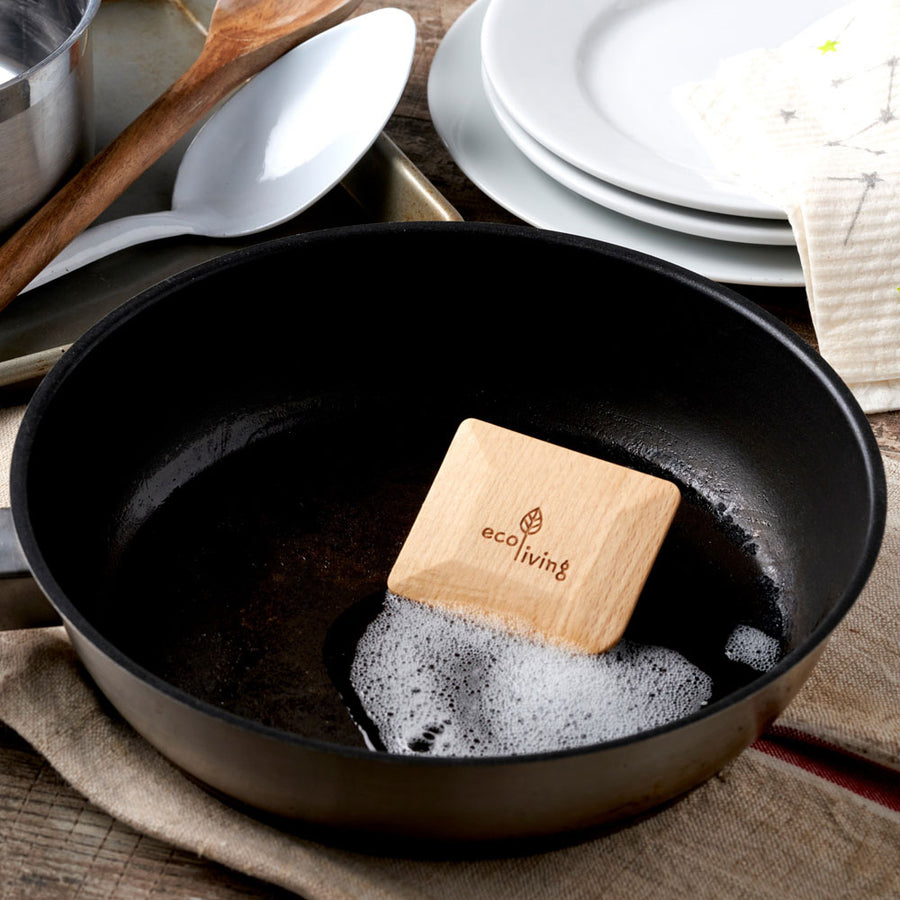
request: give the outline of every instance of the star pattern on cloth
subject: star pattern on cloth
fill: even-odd
[[[847,136],[826,141],[825,147],[840,147],[874,156],[883,156],[889,151],[877,145],[879,126],[887,126],[894,122],[897,117],[893,107],[893,92],[897,67],[900,60],[897,56],[892,56],[884,62],[861,72],[848,74],[831,82],[833,88],[840,89],[854,81],[857,77],[877,75],[880,70],[886,69],[887,75],[881,92],[886,104],[880,107],[867,124]],[[877,172],[863,172],[858,176],[829,176],[830,181],[859,181],[863,186],[862,192],[844,237],[844,247],[849,244],[867,199],[878,183],[883,180]],[[861,138],[867,135],[874,139],[875,143],[855,143]]]
[[[900,152],[900,110],[894,94],[900,68],[900,0],[849,0],[777,47],[755,48],[720,61],[714,79],[679,86],[678,101],[719,171],[784,210],[793,229],[820,353],[844,379],[867,413],[900,408]]]
[[[849,243],[854,229],[863,209],[866,200],[870,192],[875,189],[878,183],[882,181],[877,172],[862,173],[857,177],[843,177],[833,176],[828,179],[832,181],[857,181],[863,184],[863,191],[852,217],[851,221],[846,232],[843,242],[845,246]]]
[[[888,74],[884,90],[885,106],[880,107],[873,119],[849,136],[828,141],[825,146],[853,146],[848,143],[880,125],[888,125],[895,121],[897,117],[892,105],[893,99],[893,92],[897,67],[900,60],[897,56],[893,56],[883,63],[866,70],[863,74],[870,75],[877,72],[882,66],[887,68]],[[853,148],[872,155],[884,155],[887,150],[865,145],[857,145]],[[832,81],[832,87],[836,89],[852,83],[854,76],[850,75]]]

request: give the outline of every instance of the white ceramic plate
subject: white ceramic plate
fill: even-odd
[[[644,252],[721,282],[775,286],[803,286],[800,258],[795,248],[744,244],[699,238],[664,229],[612,212],[570,191],[533,165],[511,142],[498,123],[485,96],[481,74],[480,33],[487,0],[476,0],[447,32],[434,57],[428,81],[428,101],[435,128],[457,164],[476,185],[501,206],[528,223],[546,229],[582,235]]]
[[[487,73],[483,70],[482,74],[486,96],[499,123],[508,137],[528,159],[549,176],[574,192],[604,207],[642,221],[687,234],[716,239],[746,243],[790,246],[795,244],[792,228],[786,220],[732,216],[670,204],[627,191],[586,173],[553,154],[518,126],[506,110],[490,83]]]
[[[485,68],[500,99],[519,126],[550,151],[581,170],[627,190],[670,203],[731,215],[783,218],[784,213],[717,175],[707,154],[675,106],[672,93],[677,85],[713,77],[720,59],[757,47],[776,47],[845,0],[552,0],[493,0],[485,17],[481,41]]]

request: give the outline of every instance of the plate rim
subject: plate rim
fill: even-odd
[[[640,0],[624,3],[619,0],[567,0],[554,5],[553,18],[533,15],[535,0],[493,0],[486,13],[481,36],[482,57],[493,86],[516,122],[535,140],[571,165],[621,188],[665,202],[724,214],[770,218],[786,218],[784,211],[738,185],[707,178],[702,170],[673,160],[607,121],[589,100],[575,73],[584,60],[583,47],[588,32],[604,33],[599,20],[613,13],[624,15],[643,10],[651,3],[673,3],[679,0]],[[813,18],[828,11],[834,0],[803,0],[803,9],[809,9]],[[593,152],[595,139],[604,142],[602,157]],[[552,54],[545,49],[548,33],[555,44]],[[542,29],[533,31],[529,24],[540,17]],[[701,158],[706,154],[697,138],[696,146]],[[791,36],[790,32],[773,39],[778,42]],[[708,174],[715,175],[715,167],[710,160]],[[779,0],[763,0],[773,7]],[[754,16],[762,15],[754,3]],[[715,5],[717,0],[697,0]],[[685,16],[685,21],[695,22],[695,17]],[[583,122],[591,122],[587,133]]]
[[[482,74],[487,98],[500,125],[510,139],[528,159],[550,177],[589,200],[614,211],[656,226],[710,239],[778,246],[795,246],[793,231],[786,219],[735,216],[673,204],[635,193],[591,175],[554,154],[524,130],[505,109],[482,66]]]
[[[429,74],[427,91],[430,116],[437,133],[455,163],[476,187],[513,215],[534,227],[591,237],[656,256],[722,283],[785,287],[803,287],[805,283],[797,248],[747,245],[688,236],[630,219],[587,201],[550,179],[518,151],[491,115],[480,77],[480,51],[477,38],[480,20],[490,0],[475,0],[450,26],[435,53]]]

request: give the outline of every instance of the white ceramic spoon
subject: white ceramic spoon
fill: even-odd
[[[407,12],[387,7],[347,21],[308,40],[268,67],[235,93],[201,128],[183,155],[174,184],[171,210],[125,217],[93,226],[76,237],[24,290],[29,290],[119,250],[145,242],[181,235],[227,238],[250,234],[281,224],[306,209],[338,183],[373,144],[396,107],[408,79],[415,47],[415,22]]]

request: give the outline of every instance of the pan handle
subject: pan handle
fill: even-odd
[[[60,618],[42,592],[32,575],[16,534],[10,508],[0,508],[0,631],[60,624]]]

